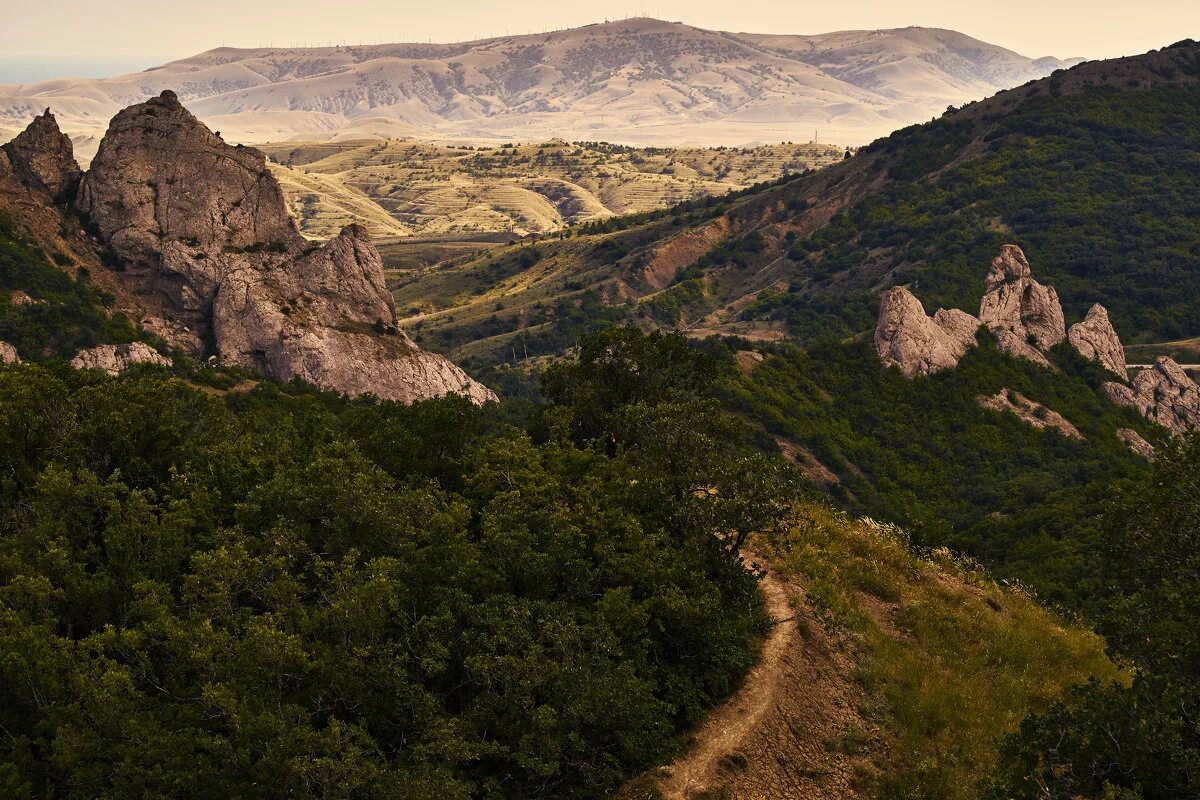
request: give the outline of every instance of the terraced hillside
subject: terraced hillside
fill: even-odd
[[[750,148],[635,148],[598,142],[570,143],[563,141],[489,147],[441,145],[413,140],[362,141],[300,144],[288,142],[264,146],[304,234],[327,238],[352,221],[367,225],[375,235],[429,237],[506,231],[520,235],[549,233],[580,223],[659,209],[698,197],[711,196],[841,161],[845,151],[833,144],[783,144]]]

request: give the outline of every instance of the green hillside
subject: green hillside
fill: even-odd
[[[868,345],[821,345],[806,352],[791,346],[778,347],[746,376],[738,375],[722,389],[723,405],[757,424],[840,504],[849,510],[901,525],[924,547],[949,547],[984,561],[1001,576],[1020,580],[1048,600],[1086,610],[1096,590],[1097,522],[1113,484],[1144,471],[1146,463],[1131,453],[1115,434],[1116,428],[1134,428],[1154,442],[1165,436],[1129,409],[1117,407],[1095,391],[1106,375],[1065,346],[1053,352],[1059,370],[1051,371],[1003,354],[986,338],[956,369],[914,381],[882,368]],[[977,398],[1015,391],[1063,415],[1083,436],[1078,440],[1051,429],[1041,431],[1011,413],[984,409]]]
[[[1116,327],[1129,343],[1180,339],[1200,333],[1200,274],[1195,270],[1200,234],[1200,44],[1185,43],[1131,58],[1089,62],[883,138],[841,164],[731,196],[683,206],[670,213],[610,220],[574,231],[574,236],[469,258],[397,285],[398,307],[411,317],[402,323],[425,345],[477,363],[518,360],[525,353],[559,352],[572,341],[571,309],[588,302],[609,305],[607,316],[644,326],[679,327],[699,335],[718,333],[809,342],[861,332],[874,324],[877,292],[893,284],[910,284],[927,305],[976,308],[988,263],[1003,242],[1022,245],[1040,280],[1057,287],[1070,319],[1078,319],[1094,301],[1106,304]]]

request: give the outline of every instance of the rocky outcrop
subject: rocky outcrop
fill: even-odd
[[[71,361],[71,366],[77,369],[100,369],[111,375],[116,375],[131,365],[145,363],[163,366],[170,366],[172,362],[145,343],[134,342],[127,344],[106,344],[80,351]]]
[[[986,290],[981,302],[979,319],[994,333],[1001,348],[1015,356],[1029,359],[1049,367],[1043,353],[1066,339],[1065,319],[1060,301],[1054,289],[1033,281],[1028,261],[1018,245],[1007,244],[993,261],[985,280]]]
[[[959,310],[940,309],[932,318],[928,316],[919,300],[903,287],[894,287],[884,294],[881,300],[879,320],[874,335],[875,347],[885,367],[897,366],[906,377],[924,375],[956,366],[966,351],[976,343],[975,334],[979,327],[979,320]]]
[[[1181,436],[1200,427],[1200,388],[1177,363],[1168,357],[1160,356],[1154,365],[1139,372],[1128,385],[1114,382],[1105,383],[1103,387],[1105,394],[1116,403],[1133,408],[1148,419]]]
[[[1068,332],[1068,341],[1083,357],[1097,362],[1124,380],[1128,380],[1128,375],[1124,350],[1119,338],[1111,324],[1107,311],[1101,304],[1094,304],[1083,321],[1071,326]]]
[[[49,108],[44,114],[35,118],[31,124],[11,141],[1,146],[8,158],[9,167],[19,180],[31,188],[49,193],[56,201],[70,200],[74,195],[82,174],[74,158],[72,142],[60,129]]]
[[[983,407],[994,411],[1012,413],[1026,423],[1036,428],[1056,430],[1066,437],[1080,440],[1084,439],[1082,433],[1068,420],[1057,412],[1017,392],[1007,389],[1003,389],[994,396],[979,395],[976,400]]]
[[[393,300],[384,283],[382,261],[361,227],[351,225],[322,247],[302,238],[288,215],[280,187],[268,169],[263,154],[252,148],[227,145],[184,108],[173,92],[168,92],[120,112],[113,120],[78,191],[77,205],[95,232],[125,265],[124,279],[163,300],[172,318],[191,334],[174,342],[199,355],[202,341],[213,340],[223,363],[250,366],[280,381],[298,377],[325,388],[353,395],[366,394],[407,402],[452,393],[461,393],[480,403],[496,397],[444,358],[421,350],[397,327]]]
[[[0,341],[0,364],[8,364],[19,363],[21,360],[15,347],[7,342]]]
[[[1153,461],[1156,456],[1154,447],[1135,431],[1127,428],[1118,428],[1116,432],[1117,437],[1133,452],[1149,461]]]

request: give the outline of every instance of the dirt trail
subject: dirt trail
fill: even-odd
[[[742,688],[712,714],[695,734],[688,754],[659,771],[658,788],[664,800],[695,800],[706,797],[746,800],[808,800],[812,798],[854,798],[861,794],[857,789],[871,762],[865,754],[871,735],[859,716],[860,690],[850,680],[856,666],[848,643],[826,631],[802,588],[769,571],[762,582],[768,612],[776,622],[764,644],[760,662],[750,671]]]

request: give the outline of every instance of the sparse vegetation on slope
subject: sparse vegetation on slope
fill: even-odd
[[[302,233],[327,238],[351,221],[366,224],[378,235],[453,236],[505,231],[517,234],[552,234],[564,228],[606,218],[661,209],[699,197],[712,196],[841,161],[844,149],[830,144],[783,144],[749,148],[636,148],[599,142],[549,142],[491,147],[437,145],[408,140],[320,144],[286,143],[260,146],[271,159]]]
[[[111,309],[113,298],[84,280],[74,279],[60,266],[50,263],[44,253],[22,237],[14,221],[0,211],[0,340],[12,344],[23,359],[34,360],[55,356],[70,357],[81,349],[103,343],[121,343],[133,341],[141,335],[126,316]]]
[[[804,586],[828,626],[846,626],[860,642],[861,662],[855,678],[866,691],[865,720],[878,729],[873,736],[866,729],[847,730],[841,746],[863,748],[874,753],[874,775],[864,776],[869,796],[886,800],[916,797],[962,800],[975,799],[996,763],[1000,744],[1031,710],[1045,709],[1070,688],[1092,679],[1104,686],[1122,677],[1104,654],[1102,641],[1093,633],[1055,617],[1021,589],[997,585],[978,565],[958,559],[942,549],[917,557],[902,529],[865,520],[854,521],[837,512],[812,505],[783,542],[774,562],[781,573]]]

